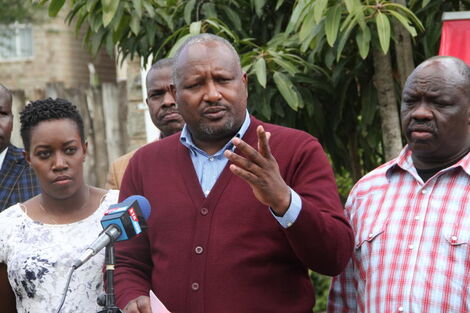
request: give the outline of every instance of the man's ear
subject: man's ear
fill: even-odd
[[[242,77],[242,81],[246,88],[248,88],[248,77],[246,72],[243,72]]]

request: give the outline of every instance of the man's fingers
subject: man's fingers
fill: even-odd
[[[270,159],[272,155],[271,156],[271,152],[269,144],[269,139],[271,135],[271,133],[265,131],[263,127],[264,126],[259,125],[257,129],[258,143],[258,150],[260,154],[266,158]]]
[[[126,306],[123,313],[152,313],[151,311],[150,302],[150,298],[147,296],[142,296],[130,301]]]
[[[252,173],[255,175],[258,175],[260,168],[258,165],[251,161],[229,150],[225,150],[224,154],[230,161],[238,167],[243,168],[243,169]]]
[[[248,182],[248,183],[253,184],[257,184],[257,183],[259,180],[259,178],[255,175],[250,172],[239,167],[233,164],[231,164],[230,167],[229,167],[233,174],[234,174],[240,177]]]
[[[242,140],[238,138],[234,138],[232,141],[235,146],[236,146],[237,152],[241,153],[249,160],[260,166],[262,166],[264,160],[262,155],[255,149]]]

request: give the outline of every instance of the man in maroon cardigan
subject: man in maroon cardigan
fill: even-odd
[[[148,220],[149,230],[142,235],[116,245],[117,265],[115,278],[117,303],[127,313],[150,313],[148,292],[152,289],[172,313],[218,313],[225,312],[248,313],[310,313],[315,302],[313,287],[309,279],[308,269],[327,275],[336,275],[342,271],[351,256],[353,244],[353,232],[344,216],[331,168],[317,139],[304,132],[261,122],[247,114],[247,76],[241,69],[238,55],[228,41],[213,35],[203,34],[190,38],[176,54],[173,91],[186,125],[181,132],[139,149],[131,160],[123,178],[120,199],[136,194],[144,195],[152,204],[152,212]]]

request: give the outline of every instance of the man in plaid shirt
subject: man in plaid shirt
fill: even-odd
[[[452,57],[434,57],[420,64],[408,78],[403,91],[401,107],[402,129],[408,143],[397,158],[381,166],[365,176],[352,189],[345,207],[355,233],[355,250],[353,257],[344,273],[334,278],[330,293],[328,312],[412,312],[416,313],[441,312],[470,312],[470,154],[470,67],[460,60]]]
[[[17,148],[10,143],[11,133],[13,124],[12,103],[12,93],[0,83],[0,211],[2,211],[10,206],[19,202],[23,202],[36,195],[40,192],[38,181],[34,172],[24,158],[22,149]]]

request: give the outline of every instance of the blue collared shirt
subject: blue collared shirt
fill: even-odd
[[[194,168],[197,174],[200,185],[206,197],[207,197],[222,172],[228,161],[228,159],[223,154],[225,150],[229,149],[233,151],[235,148],[231,140],[221,149],[213,155],[209,155],[195,145],[193,141],[187,125],[185,125],[180,136],[180,141],[184,146],[188,148]],[[281,217],[273,215],[284,228],[290,227],[296,220],[301,210],[302,204],[300,197],[294,190],[291,189],[291,203],[286,213]],[[248,111],[246,111],[245,119],[240,129],[235,136],[241,138],[244,136],[251,122]]]

